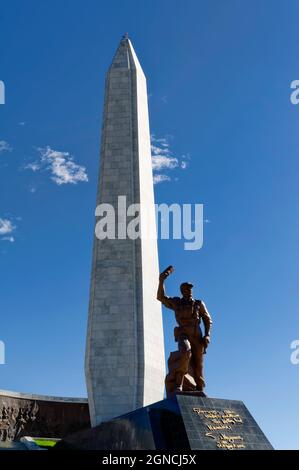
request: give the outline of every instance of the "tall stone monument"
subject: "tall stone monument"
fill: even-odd
[[[157,241],[154,237],[129,238],[118,225],[124,218],[117,209],[119,201],[127,206],[136,203],[140,203],[140,230],[143,235],[148,227],[155,228],[155,216],[146,79],[130,41],[125,35],[119,45],[107,74],[106,83],[101,148],[101,158],[97,205],[107,203],[114,207],[118,216],[116,223],[117,230],[115,239],[99,239],[95,236],[94,241],[85,368],[91,420],[93,427],[101,422],[163,399],[165,370],[163,330],[161,308],[156,298],[157,279],[159,275]]]

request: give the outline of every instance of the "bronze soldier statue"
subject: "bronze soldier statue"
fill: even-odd
[[[169,372],[165,380],[167,395],[168,397],[177,392],[188,391],[196,391],[205,396],[203,391],[205,384],[203,373],[203,357],[210,341],[210,330],[212,322],[210,315],[203,301],[194,299],[192,295],[193,284],[186,282],[182,283],[180,287],[182,297],[168,297],[165,293],[164,281],[174,269],[170,265],[166,270],[161,273],[159,279],[159,285],[157,295],[157,299],[163,303],[167,308],[174,310],[176,320],[178,325],[174,330],[175,341],[178,342],[178,352],[171,352],[168,362]],[[204,326],[204,336],[202,333],[200,325],[202,319]]]

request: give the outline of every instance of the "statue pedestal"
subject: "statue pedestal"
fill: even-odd
[[[202,397],[189,393],[180,394],[145,407],[103,423],[93,428],[80,431],[67,437],[56,446],[57,449],[108,450],[226,450],[269,450],[273,449],[271,445],[245,406],[241,401]]]

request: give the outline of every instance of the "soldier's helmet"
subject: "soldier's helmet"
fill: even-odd
[[[180,290],[182,294],[182,291],[185,286],[192,288],[193,288],[193,284],[189,282],[183,282],[180,286]]]

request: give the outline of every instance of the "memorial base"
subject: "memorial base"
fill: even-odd
[[[178,394],[172,398],[166,399],[103,423],[98,426],[75,433],[66,437],[54,449],[111,450],[247,450],[272,450],[272,446],[245,406],[241,401],[202,397],[189,393]]]

